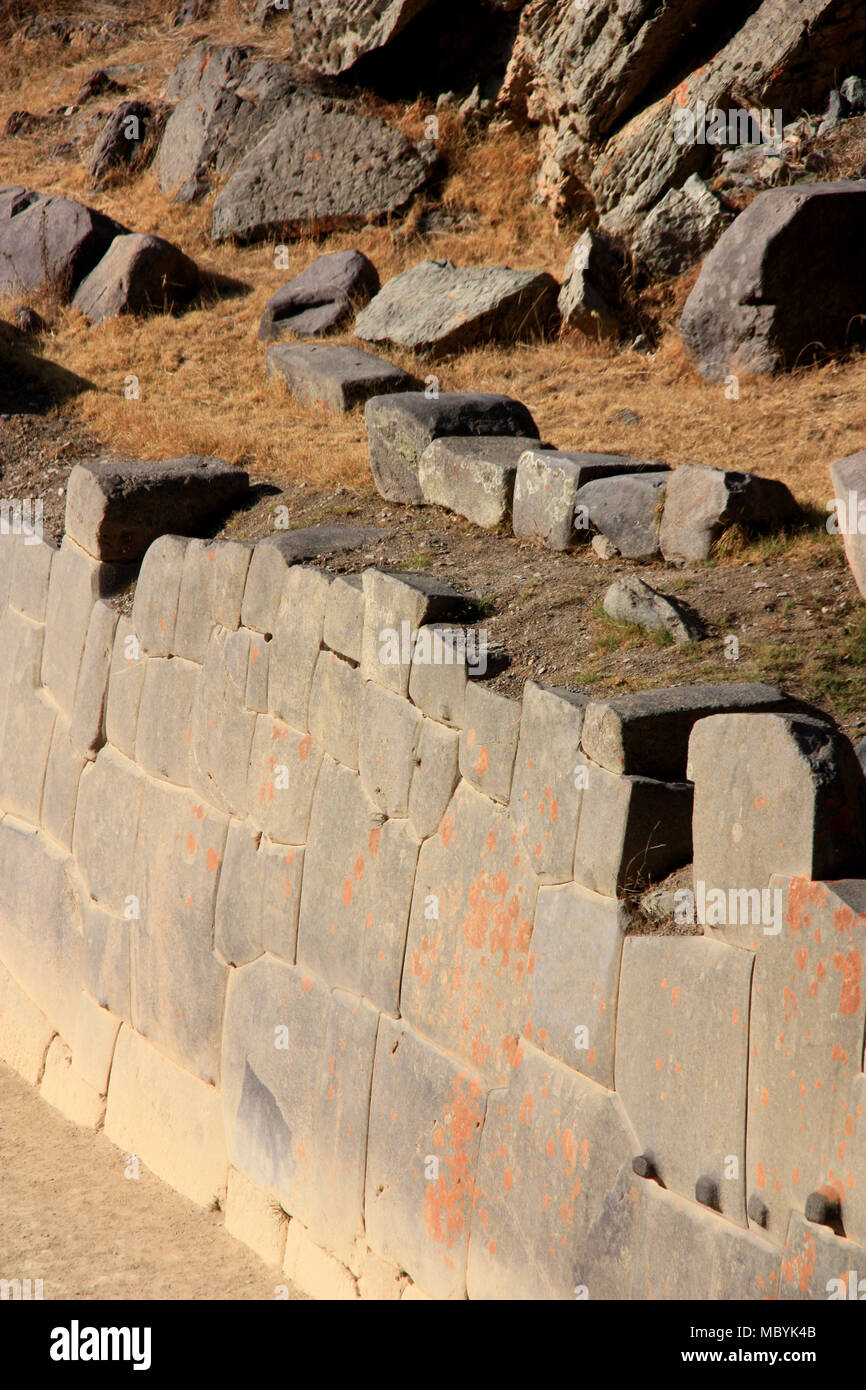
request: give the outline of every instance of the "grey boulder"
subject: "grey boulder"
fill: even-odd
[[[266,356],[267,376],[281,375],[292,394],[305,403],[321,405],[342,414],[374,397],[407,390],[415,383],[403,370],[380,358],[348,346],[312,343],[277,344],[268,349]]]
[[[357,318],[354,333],[365,341],[395,345],[438,356],[488,341],[512,342],[550,332],[558,322],[556,281],[545,271],[516,271],[506,267],[456,267],[450,260],[423,261],[389,281]]]
[[[167,104],[136,100],[122,102],[113,112],[103,126],[86,160],[86,167],[95,183],[101,183],[118,171],[144,168],[155,153],[171,110]]]
[[[646,463],[646,471],[598,478],[582,486],[575,495],[575,508],[585,507],[590,522],[627,559],[651,558],[659,553],[659,527],[670,471],[658,464]]]
[[[613,583],[604,596],[603,607],[606,614],[614,620],[632,623],[653,632],[668,632],[677,643],[695,640],[703,636],[703,628],[698,622],[682,612],[676,603],[635,576],[629,576]]]
[[[313,337],[341,327],[350,319],[357,308],[367,303],[380,287],[379,276],[373,263],[360,251],[352,249],[320,257],[275,293],[266,303],[259,326],[258,337],[264,341],[277,341],[290,334]]]
[[[141,234],[127,234],[115,238],[103,258],[79,286],[73,302],[93,324],[127,313],[143,314],[156,311],[169,311],[190,300],[200,288],[199,272],[194,262],[171,243],[159,237]]]
[[[71,299],[79,284],[103,256],[116,236],[126,234],[127,229],[112,219],[74,200],[13,186],[2,186],[0,190],[0,293],[13,293],[17,290],[34,291],[49,289],[65,301]]]
[[[659,545],[665,560],[701,560],[709,558],[713,545],[731,524],[756,525],[779,524],[793,520],[800,514],[800,508],[787,487],[781,482],[746,473],[684,465],[672,472],[669,478],[659,533]]]
[[[632,239],[632,250],[636,258],[653,276],[666,277],[680,274],[701,258],[718,240],[730,220],[718,199],[697,174],[692,174],[680,188],[671,188],[646,216]]]
[[[623,253],[611,237],[588,228],[581,235],[574,247],[565,268],[563,284],[558,297],[558,307],[564,323],[594,338],[609,339],[618,337],[622,330],[619,311],[620,287],[625,268]]]

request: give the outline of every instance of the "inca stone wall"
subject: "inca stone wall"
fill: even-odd
[[[200,1204],[221,1203],[228,1227],[301,1287],[326,1298],[827,1298],[831,1281],[866,1269],[866,1145],[862,958],[866,925],[863,855],[864,781],[849,744],[828,722],[762,685],[706,687],[597,700],[528,683],[521,703],[506,698],[443,657],[451,591],[427,578],[369,570],[356,579],[287,564],[278,545],[159,536],[144,556],[130,619],[105,600],[130,574],[65,537],[60,548],[11,534],[0,538],[0,1054],[70,1118],[95,1128]],[[699,923],[688,934],[632,935],[625,895],[693,860]],[[383,635],[434,624],[432,641],[383,661]]]

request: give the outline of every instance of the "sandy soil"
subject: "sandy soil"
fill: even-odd
[[[42,1279],[44,1300],[273,1300],[276,1287],[287,1283],[282,1275],[225,1232],[220,1211],[204,1211],[167,1186],[141,1166],[137,1181],[124,1177],[124,1155],[102,1135],[74,1126],[40,1098],[34,1089],[0,1062],[0,1278]],[[290,1299],[304,1297],[290,1288]]]

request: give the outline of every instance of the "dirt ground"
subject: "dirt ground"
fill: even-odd
[[[44,1300],[270,1300],[286,1279],[225,1231],[222,1212],[203,1210],[164,1184],[141,1165],[138,1180],[124,1177],[124,1155],[102,1135],[73,1125],[39,1097],[38,1092],[0,1062],[0,1278],[42,1279]],[[304,1298],[289,1286],[289,1299]]]

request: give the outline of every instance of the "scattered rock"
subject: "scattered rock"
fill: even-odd
[[[617,338],[622,330],[619,308],[621,283],[625,268],[624,254],[615,241],[604,233],[586,229],[574,246],[565,268],[563,284],[558,297],[558,307],[564,323],[594,338]]]
[[[505,267],[457,267],[450,261],[423,261],[389,281],[356,320],[355,334],[366,341],[388,343],[433,354],[444,354],[486,341],[512,341],[549,332],[556,323],[556,282],[547,272],[515,271]]]
[[[659,545],[665,559],[703,560],[708,558],[714,544],[732,523],[748,525],[765,525],[790,521],[800,515],[800,507],[784,483],[752,474],[687,465],[682,465],[669,476],[659,535]]]
[[[210,6],[210,0],[181,0],[172,19],[172,27],[179,27],[196,22],[206,17]]]
[[[448,436],[435,439],[420,456],[418,477],[424,501],[439,505],[483,527],[496,527],[510,518],[518,460],[526,450],[549,447],[525,436]]]
[[[48,331],[48,324],[40,314],[30,306],[24,304],[20,304],[13,307],[12,314],[12,321],[15,327],[22,336],[32,338],[40,336]]]
[[[378,490],[388,500],[417,504],[425,501],[418,477],[420,456],[435,438],[456,435],[517,435],[539,439],[538,430],[526,406],[506,395],[477,393],[442,393],[430,398],[424,392],[406,392],[370,399],[364,409],[369,442],[371,471]]]
[[[665,465],[645,463],[645,471],[596,479],[581,487],[575,497],[575,507],[586,507],[590,523],[611,542],[624,557],[629,559],[648,558],[659,554],[659,528],[666,489],[671,474]]]
[[[603,602],[604,611],[610,617],[618,621],[634,623],[650,631],[669,631],[675,642],[680,643],[699,639],[705,634],[702,625],[682,613],[674,601],[657,591],[636,576],[629,576],[613,583],[606,593]]]
[[[241,147],[230,138],[233,126],[240,118],[242,103],[238,90],[253,55],[252,48],[236,45],[216,46],[203,42],[194,47],[173,72],[166,86],[166,100],[178,102],[166,125],[160,146],[157,165],[160,189],[170,195],[189,179],[195,179],[213,167],[220,173],[236,157]],[[272,63],[268,69],[275,95],[285,97],[296,85],[294,74],[284,65]],[[265,112],[257,111],[251,102],[245,116],[246,134],[250,139],[274,117],[272,102],[265,102]]]
[[[275,293],[267,302],[259,325],[258,338],[264,341],[277,341],[291,333],[301,336],[318,336],[344,325],[359,306],[367,303],[380,287],[379,276],[373,263],[357,249],[329,254],[319,258]]]
[[[659,277],[676,275],[687,269],[704,255],[718,239],[730,219],[719,201],[699,176],[693,173],[680,189],[670,189],[644,219],[632,240],[632,252],[651,274]]]
[[[267,349],[266,357],[267,376],[280,375],[297,398],[307,404],[324,405],[332,411],[344,413],[374,397],[381,397],[388,393],[407,391],[414,384],[406,372],[383,359],[351,347],[312,343],[280,344]]]
[[[106,121],[86,161],[87,170],[96,183],[103,183],[109,175],[119,170],[142,170],[154,156],[171,110],[168,104],[134,100],[121,103]]]
[[[168,532],[177,535],[197,534],[198,528],[244,498],[249,490],[249,474],[222,460],[197,456],[187,456],[162,462],[98,462],[76,465],[69,477],[66,513],[66,533],[90,555],[105,562],[130,562],[140,559],[154,539]]]
[[[123,84],[114,79],[105,68],[97,68],[87,77],[79,90],[74,105],[79,106],[95,97],[116,93],[123,90]]]
[[[4,185],[0,190],[0,293],[49,289],[65,301],[71,298],[79,284],[102,257],[115,237],[128,231],[112,219],[71,199]]]
[[[835,130],[840,125],[843,104],[840,90],[832,89],[829,95],[828,108],[818,128],[817,135],[822,136],[828,134]]]
[[[168,312],[191,299],[201,286],[196,264],[171,243],[159,237],[140,234],[127,234],[116,237],[100,262],[79,286],[73,302],[93,324],[127,313]]]
[[[847,108],[855,115],[866,111],[866,83],[858,76],[850,76],[843,81],[840,87],[840,93]]]
[[[591,546],[596,555],[602,560],[607,561],[616,558],[619,554],[619,552],[614,544],[605,535],[598,533],[592,537]]]
[[[866,301],[866,263],[861,252],[866,234],[866,181],[802,184],[761,193],[724,234],[708,256],[683,311],[678,327],[687,353],[707,380],[721,380],[740,369],[770,374],[808,360],[819,344],[822,351],[846,347],[852,340],[852,327]],[[820,246],[821,254],[810,261],[807,274],[802,261],[802,245]]]

